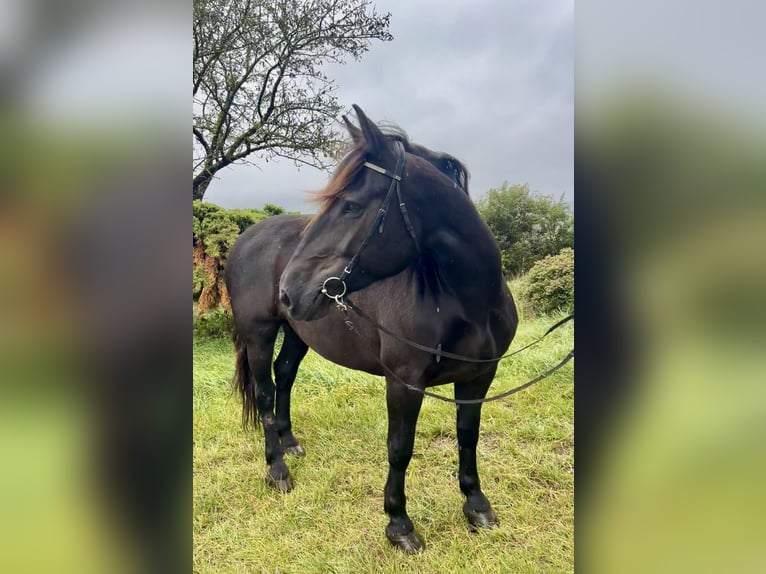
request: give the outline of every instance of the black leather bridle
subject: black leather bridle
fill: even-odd
[[[377,231],[378,235],[384,232],[384,224],[395,192],[406,228],[419,254],[420,250],[414,228],[401,195],[400,185],[406,162],[406,153],[401,142],[395,141],[395,148],[398,153],[396,167],[393,173],[371,162],[364,162],[364,167],[368,168],[391,179],[391,184],[374,221],[357,250],[339,276],[330,277],[324,280],[321,292],[335,302],[339,309],[346,311],[347,306],[343,299],[347,291],[345,280],[353,271],[361,254]],[[333,288],[337,286],[332,282],[338,282],[337,289]],[[332,291],[336,291],[333,295]]]

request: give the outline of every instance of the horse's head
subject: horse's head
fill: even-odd
[[[398,274],[412,263],[418,255],[421,224],[417,206],[409,201],[426,180],[418,176],[425,166],[430,167],[425,161],[405,153],[403,143],[387,136],[367,117],[358,106],[354,106],[360,124],[358,129],[344,117],[354,145],[352,150],[339,165],[327,186],[317,197],[321,202],[320,211],[305,230],[303,237],[283,272],[280,282],[280,302],[296,320],[309,320],[319,318],[329,309],[332,296],[357,291],[380,279]],[[441,181],[443,185],[449,182],[431,168],[431,177]]]

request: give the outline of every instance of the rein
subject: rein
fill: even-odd
[[[478,363],[489,363],[498,362],[503,359],[508,358],[525,350],[535,345],[541,341],[551,333],[561,326],[574,319],[574,314],[568,315],[550,327],[541,337],[519,349],[498,357],[487,359],[477,359],[441,350],[441,345],[435,348],[430,347],[420,344],[395,333],[377,322],[364,312],[350,300],[346,299],[345,304],[357,314],[380,330],[396,339],[412,347],[436,356],[436,362],[439,363],[442,357],[458,360],[463,362]]]
[[[346,299],[344,307],[349,307],[361,317],[385,333],[410,346],[436,356],[437,364],[443,356],[464,362],[479,363],[498,362],[521,352],[537,344],[554,331],[574,318],[574,314],[568,315],[547,329],[542,336],[521,348],[499,357],[488,359],[476,359],[440,350],[441,344],[436,348],[429,347],[412,341],[393,332],[381,325],[362,311],[351,301]],[[449,403],[458,405],[465,404],[477,404],[495,401],[507,397],[527,388],[534,384],[543,380],[567,364],[574,356],[574,349],[571,349],[559,363],[527,382],[514,388],[497,395],[480,399],[450,399],[441,395],[430,392],[410,384],[403,380],[391,369],[376,357],[377,361],[387,374],[411,391]],[[351,321],[345,308],[340,308],[346,317],[345,324],[350,330],[358,335],[360,334]]]
[[[383,364],[382,362],[378,361],[385,371],[397,381],[411,391],[449,403],[458,405],[469,404],[478,404],[490,402],[502,399],[521,391],[534,384],[543,380],[561,368],[574,358],[574,349],[572,349],[560,362],[551,368],[534,378],[521,385],[497,395],[480,399],[450,399],[441,395],[430,392],[410,384],[403,380],[390,369]]]
[[[345,278],[352,273],[361,254],[375,233],[382,234],[384,230],[384,224],[395,191],[407,230],[419,254],[420,249],[414,229],[401,196],[400,185],[406,160],[406,153],[401,142],[397,141],[395,145],[398,152],[396,167],[393,173],[375,164],[364,162],[364,166],[391,179],[391,184],[374,221],[357,250],[340,275],[327,278],[323,283],[321,293],[333,300],[344,315],[344,321],[349,330],[359,335],[348,314],[349,307],[363,319],[385,333],[412,347],[434,355],[438,364],[442,357],[472,363],[495,363],[512,356],[538,343],[559,327],[574,319],[574,315],[570,314],[550,327],[541,337],[519,349],[499,357],[488,359],[476,359],[441,350],[441,344],[434,348],[417,343],[393,332],[381,325],[364,312],[349,299],[344,300],[347,290]],[[425,390],[410,384],[403,380],[376,357],[376,360],[388,375],[411,391],[453,404],[478,404],[502,399],[518,392],[546,378],[561,368],[575,357],[573,348],[559,363],[529,381],[506,392],[482,399],[451,399]],[[335,294],[330,293],[333,281],[337,281],[339,285]]]

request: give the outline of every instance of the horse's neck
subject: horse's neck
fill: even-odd
[[[456,296],[471,314],[485,312],[501,304],[504,291],[499,251],[496,243],[488,229],[472,206],[462,205],[457,201],[458,205],[443,204],[442,213],[432,212],[434,219],[428,229],[428,233],[424,240],[425,246],[432,256],[437,266],[440,279],[447,291]]]

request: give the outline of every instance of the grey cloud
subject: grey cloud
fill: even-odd
[[[515,183],[528,183],[532,189],[573,202],[573,2],[542,2],[485,0],[481,2],[376,2],[379,12],[391,11],[393,43],[376,43],[361,61],[326,68],[337,81],[339,99],[346,108],[357,102],[372,119],[394,121],[409,133],[413,140],[435,149],[447,151],[463,160],[471,172],[471,189],[474,199],[506,180]],[[260,166],[234,166],[209,188],[207,199],[227,206],[260,206],[265,202],[277,203],[289,209],[310,210],[299,190],[316,189],[326,182],[328,174],[306,168],[299,171],[289,162]]]

